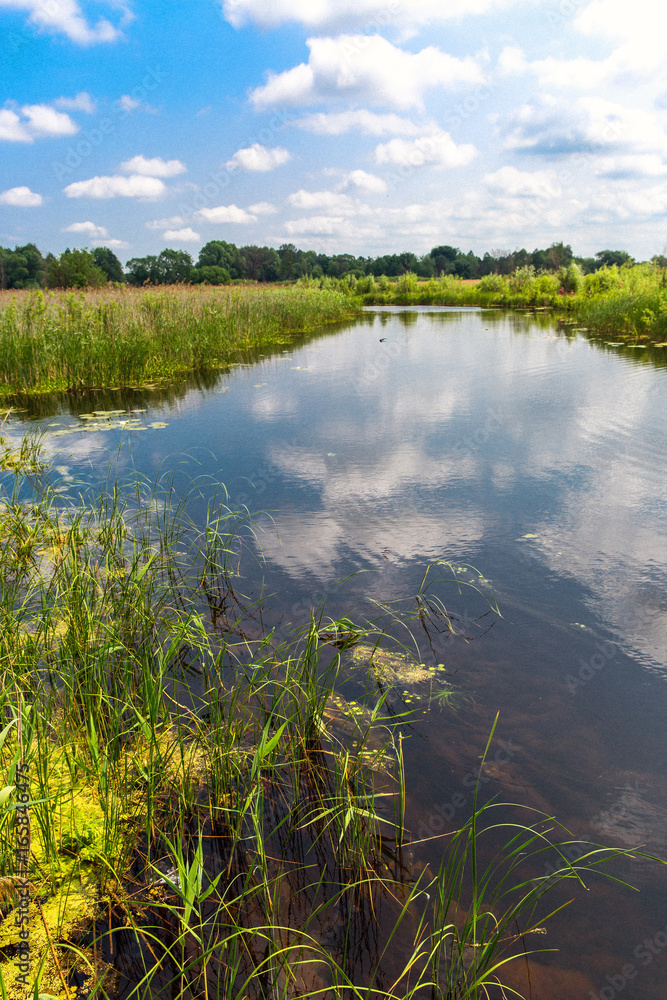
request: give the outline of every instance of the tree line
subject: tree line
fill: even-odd
[[[447,245],[438,246],[422,256],[409,252],[373,257],[356,257],[351,254],[328,255],[298,249],[294,244],[283,244],[278,250],[264,246],[238,246],[221,240],[212,240],[201,249],[196,264],[189,252],[165,248],[160,254],[132,258],[123,266],[114,252],[106,247],[87,249],[67,249],[59,256],[42,254],[34,243],[12,249],[0,248],[0,289],[20,289],[98,287],[109,282],[127,283],[134,286],[188,283],[228,284],[240,280],[264,282],[291,281],[306,277],[331,278],[375,276],[398,277],[409,273],[425,278],[453,275],[463,279],[475,279],[490,274],[512,274],[519,268],[532,267],[537,271],[557,271],[576,262],[585,274],[613,264],[635,263],[626,251],[604,250],[589,258],[575,257],[570,245],[555,242],[545,249],[486,252],[482,258],[472,252],[464,253],[458,248]],[[652,259],[662,265],[663,258],[657,256]]]

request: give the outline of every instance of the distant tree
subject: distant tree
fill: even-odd
[[[127,280],[131,285],[141,286],[148,283],[156,283],[158,274],[157,261],[157,256],[148,256],[141,258],[132,258],[126,262],[127,276]]]
[[[0,248],[0,289],[37,289],[43,285],[45,277],[45,264],[41,253],[34,244],[30,243],[14,250]]]
[[[243,263],[243,277],[260,282],[269,282],[278,280],[280,276],[280,258],[276,250],[266,247],[253,246],[241,247],[240,252]]]
[[[193,269],[193,260],[188,252],[177,250],[165,249],[157,256],[149,256],[142,258],[133,258],[126,263],[128,282],[134,285],[188,283]]]
[[[65,288],[72,288],[99,287],[107,283],[107,275],[97,266],[92,252],[86,249],[77,249],[71,250],[67,248],[58,259],[51,254],[47,259],[46,280],[48,287]]]
[[[595,257],[575,257],[574,261],[581,269],[584,275],[593,273],[601,266]]]
[[[242,278],[243,263],[240,252],[237,246],[220,240],[214,240],[206,244],[200,251],[196,268],[211,267],[220,267],[226,269],[233,279]]]
[[[206,266],[202,267],[198,265],[191,269],[190,276],[190,280],[194,283],[206,283],[212,285],[220,285],[229,284],[232,280],[229,271],[222,267],[216,266]]]
[[[622,251],[603,250],[594,255],[599,262],[598,267],[606,266],[610,267],[614,265],[621,266],[627,263],[633,263],[633,259],[629,253]]]
[[[125,276],[121,262],[109,247],[98,247],[93,250],[93,257],[95,265],[106,274],[109,281],[118,282],[125,282]]]
[[[299,253],[297,247],[293,244],[282,244],[278,251],[280,259],[280,276],[281,280],[292,280],[295,276],[295,266]]]
[[[568,267],[573,260],[573,253],[570,245],[565,245],[561,242],[551,244],[546,252],[547,261],[546,268],[550,270],[557,270],[564,267]]]
[[[190,278],[190,274],[193,268],[193,261],[191,255],[185,251],[169,249],[164,249],[157,258],[158,284],[166,284],[187,283]]]

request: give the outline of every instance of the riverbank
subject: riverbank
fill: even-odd
[[[249,349],[269,349],[290,343],[295,336],[352,317],[358,310],[357,304],[339,290],[322,290],[300,286],[268,286],[247,285],[221,288],[174,286],[161,290],[118,288],[76,293],[0,292],[0,396],[134,386],[170,380],[182,374],[217,369],[239,360]]]
[[[522,268],[510,275],[488,275],[476,282],[468,282],[448,276],[419,283],[414,275],[407,275],[395,282],[369,283],[368,279],[359,279],[353,291],[365,305],[438,305],[549,311],[562,322],[575,324],[590,334],[635,343],[663,344],[667,339],[667,287],[664,270],[651,264],[606,267],[584,276],[576,265],[553,273],[537,273],[531,268]]]
[[[417,662],[408,650],[377,648],[397,610],[362,624],[314,616],[280,639],[265,626],[261,607],[242,595],[238,568],[243,541],[253,530],[246,516],[212,502],[202,524],[189,519],[187,498],[174,506],[169,478],[83,498],[44,462],[36,441],[3,441],[0,584],[0,706],[5,727],[0,736],[0,885],[6,919],[0,923],[0,987],[9,998],[26,996],[25,983],[58,998],[240,996],[317,996],[332,1000],[347,991],[404,1000],[440,989],[444,996],[456,996],[462,976],[470,994],[503,976],[502,964],[530,948],[541,897],[562,878],[577,878],[575,867],[549,846],[550,821],[520,812],[508,820],[506,848],[488,859],[479,836],[498,821],[476,790],[471,815],[444,840],[441,870],[418,867],[405,822],[404,740],[421,715],[447,704],[452,691],[438,666]],[[427,573],[416,602],[413,625],[438,612],[429,602]],[[604,851],[580,859],[587,871],[616,854]],[[475,873],[483,856],[483,880]]]

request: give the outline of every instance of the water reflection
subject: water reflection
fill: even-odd
[[[460,778],[475,767],[498,708],[503,736],[518,750],[490,779],[490,790],[556,814],[579,837],[592,836],[625,846],[638,839],[655,852],[665,851],[667,792],[664,735],[667,713],[663,676],[667,666],[666,353],[595,344],[545,317],[474,311],[370,312],[353,326],[220,375],[148,392],[48,402],[31,417],[60,414],[72,433],[45,442],[72,474],[96,477],[121,443],[120,472],[172,470],[177,494],[204,473],[226,484],[231,503],[269,512],[259,538],[264,564],[246,566],[245,592],[265,585],[277,618],[295,620],[326,598],[333,614],[363,614],[369,598],[389,602],[414,594],[427,562],[473,563],[492,584],[505,618],[478,643],[450,642],[439,649],[466,700],[459,716],[428,714],[416,729],[409,756],[409,821],[414,831],[460,790]],[[563,970],[541,962],[533,977],[533,996],[571,999],[599,989],[637,942],[664,924],[667,879],[638,869],[627,873],[642,883],[641,898],[610,887],[592,889],[581,927],[569,917],[556,918],[554,935],[569,955]],[[83,411],[145,408],[145,430],[86,431],[75,423]],[[663,995],[658,961],[623,992],[627,999]],[[448,587],[462,620],[474,620],[479,610],[471,594]],[[437,845],[424,849],[427,861],[438,867]],[[342,588],[335,582],[363,570]]]

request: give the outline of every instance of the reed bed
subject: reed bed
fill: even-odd
[[[240,359],[245,351],[288,343],[298,334],[351,317],[356,310],[349,297],[337,291],[298,287],[240,286],[220,288],[174,286],[159,291],[121,287],[81,293],[5,292],[0,295],[0,389],[4,395],[140,385],[174,378],[182,373],[219,368]]]
[[[667,282],[664,269],[652,264],[605,267],[589,275],[584,275],[575,264],[553,273],[536,273],[532,267],[521,268],[507,276],[491,274],[472,284],[450,276],[423,282],[409,274],[392,283],[363,278],[347,288],[349,294],[360,296],[364,304],[471,306],[512,309],[542,309],[555,313],[563,322],[577,324],[594,336],[612,337],[630,343],[652,343],[664,346],[667,341]]]
[[[204,525],[189,520],[187,500],[174,507],[170,482],[138,482],[94,497],[63,493],[32,440],[3,443],[4,486],[0,508],[0,899],[0,987],[3,997],[178,998],[418,1000],[458,1000],[498,996],[507,962],[534,949],[549,910],[543,900],[562,879],[578,880],[620,853],[582,845],[576,863],[551,838],[553,822],[532,812],[526,817],[475,796],[471,818],[444,840],[440,871],[416,870],[405,818],[406,797],[403,732],[411,716],[397,708],[378,663],[396,607],[361,625],[316,614],[283,639],[264,625],[262,609],[239,593],[239,553],[253,526],[236,512],[213,500]],[[416,597],[414,615],[399,625],[456,630],[455,619],[431,593],[428,572]],[[505,845],[489,854],[483,844],[506,830]]]

